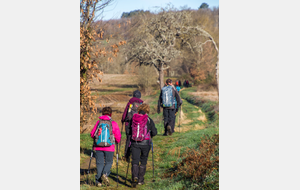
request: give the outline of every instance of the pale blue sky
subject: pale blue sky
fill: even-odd
[[[216,7],[220,6],[219,5],[219,0],[205,0],[201,1],[197,0],[114,0],[114,2],[109,6],[104,9],[103,20],[115,19],[119,19],[121,16],[123,12],[128,12],[139,9],[146,10],[154,11],[155,10],[155,6],[165,7],[169,2],[173,4],[176,8],[180,8],[182,6],[186,5],[192,9],[198,9],[201,4],[205,2],[209,5],[209,8]]]

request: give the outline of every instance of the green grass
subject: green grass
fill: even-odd
[[[205,135],[211,136],[219,133],[218,126],[218,114],[212,114],[214,106],[218,104],[215,102],[203,101],[188,94],[196,90],[195,86],[184,90],[180,93],[182,98],[186,99],[182,107],[182,110],[188,119],[193,120],[189,124],[181,125],[192,127],[197,124],[204,125],[207,127],[201,130],[192,130],[180,133],[176,132],[171,136],[162,136],[163,128],[162,113],[158,114],[156,112],[159,92],[152,96],[143,96],[143,100],[152,99],[150,103],[150,109],[154,111],[149,115],[155,123],[158,133],[158,135],[153,138],[154,144],[154,162],[155,167],[154,176],[155,182],[152,182],[153,177],[152,162],[152,151],[150,150],[145,178],[146,185],[136,187],[136,189],[166,189],[170,190],[181,189],[184,187],[187,189],[196,189],[199,187],[190,180],[184,180],[178,177],[174,177],[173,179],[163,177],[164,173],[171,168],[172,168],[184,158],[183,153],[190,149],[198,149],[198,147]],[[89,133],[80,135],[80,144],[81,150],[85,150],[82,156],[88,156],[92,147],[92,140]],[[119,160],[119,169],[120,181],[124,182],[127,166],[127,162]],[[206,179],[207,186],[219,176],[216,170]],[[198,112],[199,106],[209,121],[205,123],[196,119],[202,114]],[[119,158],[123,155],[126,136],[124,131],[122,134],[122,145]],[[96,186],[81,185],[81,189],[98,189]],[[127,185],[130,185],[129,179],[131,179],[131,166],[129,166],[129,170],[127,178]],[[116,188],[116,182],[110,178],[111,183],[111,187],[105,189],[112,189]],[[119,189],[128,189],[129,187],[119,184]],[[116,174],[116,167],[112,166],[111,172]],[[95,173],[88,177],[93,181]],[[216,187],[212,185],[210,189],[215,189]],[[114,157],[114,162],[117,160]],[[110,177],[115,175],[111,174]],[[177,126],[177,120],[176,122],[176,128]]]
[[[193,105],[196,105],[201,108],[202,111],[205,112],[206,117],[208,120],[208,124],[213,125],[218,125],[219,123],[219,112],[217,111],[215,111],[215,107],[218,107],[218,102],[214,101],[205,100],[200,98],[200,97],[193,96],[188,93],[192,92],[196,92],[196,87],[192,87],[186,89],[180,93],[182,98],[183,98]]]
[[[211,136],[218,133],[218,129],[214,128],[209,128],[205,129],[196,131],[189,131],[184,133],[171,135],[173,136],[171,137],[177,140],[170,143],[166,144],[160,146],[163,152],[160,155],[161,162],[157,163],[158,169],[158,173],[164,173],[166,170],[171,168],[182,160],[184,158],[174,154],[175,155],[170,154],[170,150],[171,150],[178,147],[180,148],[180,154],[184,153],[187,149],[198,149],[199,144],[201,143],[201,139],[203,139],[205,134],[206,135]],[[167,178],[165,179],[155,181],[157,182],[151,183],[150,182],[149,187],[144,188],[146,189],[175,189],[189,186],[193,185],[187,182],[179,181],[176,178],[172,179]],[[166,184],[172,184],[171,186]]]

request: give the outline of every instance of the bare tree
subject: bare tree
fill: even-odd
[[[201,57],[203,52],[203,48],[206,43],[212,43],[215,50],[217,54],[217,59],[215,69],[216,69],[216,73],[217,89],[219,94],[219,50],[217,45],[215,41],[211,35],[205,30],[200,26],[184,26],[182,29],[182,30],[181,34],[186,35],[186,38],[183,38],[182,43],[187,46],[188,46],[192,53],[198,53],[199,59],[200,60],[201,60],[200,57]]]
[[[164,75],[163,71],[171,67],[173,60],[181,54],[180,47],[187,47],[192,53],[197,54],[200,59],[205,44],[210,42],[214,44],[214,48],[218,53],[218,48],[212,36],[200,26],[193,26],[192,23],[191,11],[178,11],[172,7],[164,9],[156,15],[145,17],[142,18],[142,23],[137,30],[136,37],[128,43],[126,63],[132,63],[137,62],[141,65],[148,65],[152,66],[156,69],[159,76],[160,87],[162,88],[164,84],[164,80],[163,79]]]
[[[86,28],[88,27],[103,13],[105,7],[106,7],[114,1],[115,0],[80,0],[80,26]]]
[[[80,0],[80,132],[82,133],[87,129],[82,127],[92,120],[92,116],[96,114],[95,97],[91,96],[91,90],[89,85],[93,78],[97,78],[100,82],[101,80],[98,76],[99,73],[101,73],[96,62],[91,58],[95,55],[95,50],[93,49],[92,44],[95,39],[94,37],[96,33],[92,25],[96,17],[95,15],[110,3],[113,0],[103,0],[105,1],[97,0]]]

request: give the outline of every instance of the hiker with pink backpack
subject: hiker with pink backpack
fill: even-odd
[[[125,132],[130,127],[129,124],[129,123],[132,118],[134,113],[137,113],[137,107],[143,103],[143,100],[141,100],[141,93],[139,90],[135,90],[133,93],[133,97],[130,99],[125,108],[123,113],[121,121],[122,123],[122,129],[123,131],[123,126],[125,122]],[[130,139],[127,135],[126,140],[126,142],[124,152],[124,158],[128,160],[130,155],[130,151],[131,151],[129,147]],[[121,148],[121,144],[120,142],[120,146]]]
[[[94,140],[93,150],[95,150],[95,154],[97,170],[97,175],[95,176],[96,186],[101,187],[103,182],[107,187],[110,183],[108,177],[111,172],[110,170],[112,166],[113,162],[113,157],[115,149],[115,145],[121,141],[121,135],[120,130],[117,123],[111,119],[112,111],[111,107],[104,107],[102,110],[102,114],[97,122],[91,132],[91,136]]]
[[[151,141],[154,136],[157,135],[157,130],[154,123],[152,119],[148,116],[150,109],[149,105],[144,103],[138,106],[137,111],[133,116],[129,123],[130,128],[129,126],[126,130],[126,134],[130,139],[130,143],[129,145],[131,149],[132,157],[132,187],[136,187],[137,184],[142,185],[144,184],[144,176],[146,172],[146,166],[148,158],[149,153],[151,148]]]

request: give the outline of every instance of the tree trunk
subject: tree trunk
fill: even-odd
[[[217,57],[218,58],[216,64],[216,77],[217,85],[218,97],[219,99],[219,53]]]
[[[163,69],[163,65],[161,62],[160,67],[159,74],[159,78],[160,82],[159,80],[160,84],[160,88],[162,89],[164,85],[164,74]]]

